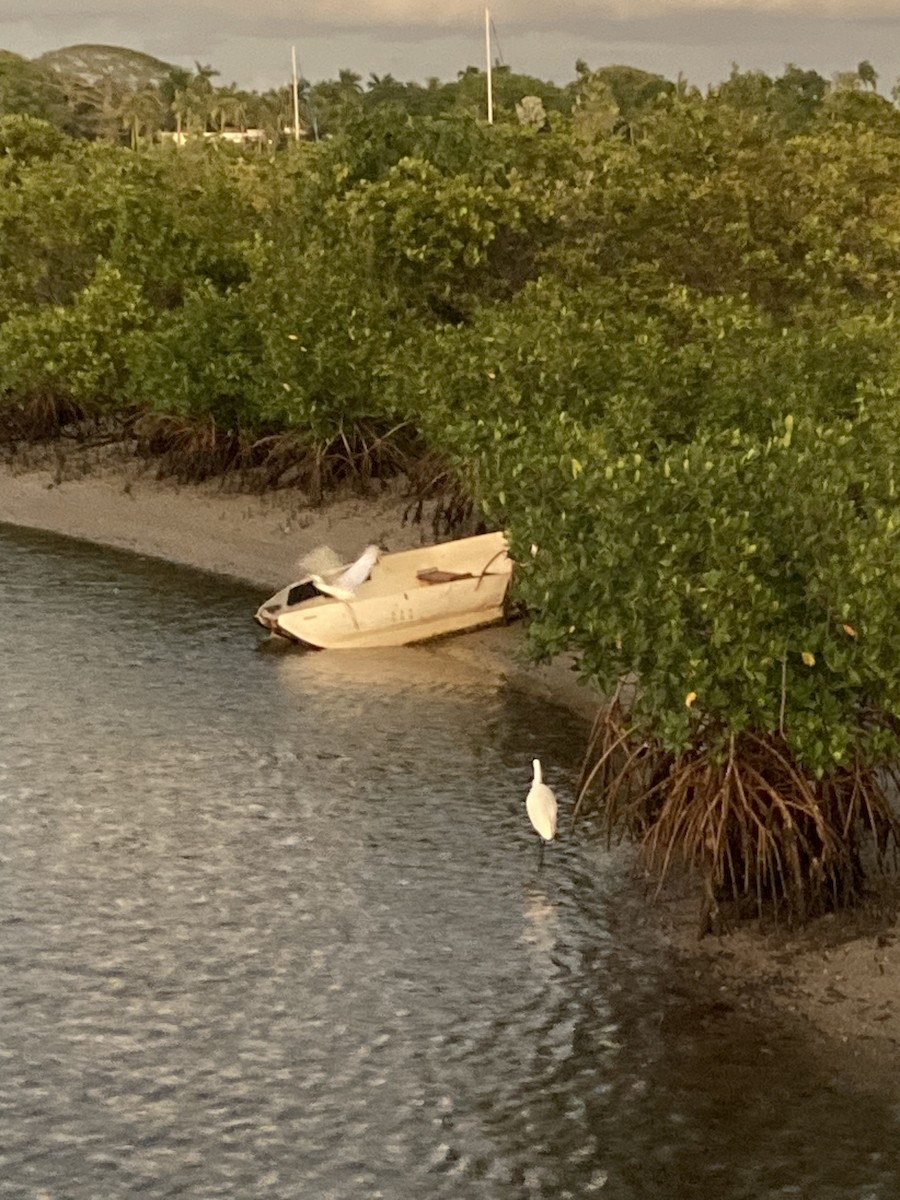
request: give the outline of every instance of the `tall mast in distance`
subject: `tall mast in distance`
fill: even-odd
[[[293,130],[295,143],[299,143],[300,137],[299,104],[298,79],[296,48],[292,45],[292,89],[293,111]]]
[[[492,82],[492,61],[490,27],[490,16],[489,9],[485,6],[485,37],[486,59],[487,94],[487,120],[488,124],[493,124],[493,105]]]

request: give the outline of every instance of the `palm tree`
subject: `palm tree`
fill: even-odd
[[[308,111],[314,130],[318,131],[319,124],[328,132],[343,127],[347,119],[360,109],[363,88],[361,75],[347,68],[341,68],[337,80],[323,80],[311,86],[306,95]]]
[[[246,127],[247,106],[245,94],[239,91],[235,84],[228,87],[223,87],[215,90],[210,105],[210,116],[217,125],[219,132],[223,132],[227,125],[236,125],[243,131]]]
[[[198,132],[203,133],[209,124],[215,100],[215,90],[212,79],[220,74],[212,66],[195,61],[196,72],[191,79],[188,89],[189,96],[188,109],[192,125]]]
[[[179,92],[184,92],[188,89],[191,79],[191,72],[185,68],[173,66],[164,79],[160,82],[159,89],[161,99],[165,112],[173,116],[176,129],[180,132],[176,107],[176,97]],[[171,123],[167,121],[167,128]]]
[[[253,125],[263,131],[269,144],[275,146],[283,137],[285,128],[289,127],[292,117],[292,99],[288,89],[272,89],[265,93],[255,96],[252,112]]]
[[[868,60],[864,60],[858,64],[857,73],[864,86],[871,87],[873,91],[877,91],[878,74],[872,65]]]
[[[347,68],[341,68],[338,73],[338,82],[339,90],[348,98],[361,94],[363,90],[361,75]]]
[[[183,141],[183,129],[188,122],[190,111],[190,96],[187,88],[176,88],[170,105],[170,109],[174,115],[176,128],[176,144],[181,145]]]
[[[161,99],[157,89],[149,87],[127,93],[121,98],[118,110],[120,126],[128,132],[131,148],[136,152],[141,134],[151,136],[159,130],[161,122],[163,108]]]
[[[201,135],[206,131],[214,104],[215,90],[211,80],[220,73],[209,65],[203,65],[199,61],[195,62],[196,73],[180,72],[170,107],[175,116],[177,140],[181,142],[184,129]],[[169,74],[174,81],[175,71]]]
[[[196,72],[190,82],[190,87],[196,95],[209,99],[215,90],[211,80],[221,74],[209,64],[203,65],[199,61],[195,61]]]

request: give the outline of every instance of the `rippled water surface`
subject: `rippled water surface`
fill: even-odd
[[[541,871],[522,806],[535,753],[567,809],[583,731],[562,713],[424,648],[353,656],[262,652],[250,616],[262,596],[235,584],[66,540],[0,528],[0,1197],[117,1200],[130,1196],[421,1200],[590,1196],[700,1200],[895,1200],[900,1194],[898,1115],[885,1098],[852,1091],[787,1038],[761,1036],[738,1015],[683,993],[667,961],[628,922],[635,897],[621,861],[563,828]]]

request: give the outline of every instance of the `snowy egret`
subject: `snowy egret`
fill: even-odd
[[[364,550],[361,555],[340,574],[333,582],[337,586],[353,591],[369,578],[373,568],[379,559],[381,552],[380,547],[376,544],[370,544]]]
[[[557,826],[557,802],[553,791],[543,783],[541,765],[539,759],[533,759],[533,781],[526,798],[526,810],[532,825],[540,837],[540,847],[539,868],[542,864],[545,843],[554,839]]]
[[[375,564],[379,559],[381,551],[378,545],[373,544],[368,546],[356,560],[332,578],[325,578],[326,571],[310,571],[310,580],[321,593],[346,601],[351,600],[357,588],[368,579]]]
[[[320,576],[316,574],[310,574],[310,580],[318,591],[323,594],[340,600],[347,601],[352,599],[354,595],[353,589],[344,588],[328,583]]]

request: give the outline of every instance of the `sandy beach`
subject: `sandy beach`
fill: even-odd
[[[116,463],[88,450],[53,463],[45,460],[40,466],[7,466],[0,478],[0,519],[13,524],[52,531],[121,548],[239,579],[273,591],[291,578],[303,553],[320,544],[330,544],[338,553],[353,556],[371,541],[383,541],[391,549],[403,549],[423,543],[425,530],[403,522],[405,503],[398,493],[364,501],[350,497],[318,509],[308,508],[294,492],[273,492],[261,497],[224,490],[219,482],[197,486],[180,486],[158,480],[134,464]]]
[[[403,520],[407,502],[398,488],[363,499],[351,495],[311,509],[297,493],[281,492],[256,497],[225,490],[217,483],[186,487],[158,481],[139,464],[88,453],[60,458],[12,459],[0,467],[0,522],[50,531],[113,546],[243,580],[259,586],[261,599],[291,579],[304,552],[323,543],[350,557],[374,540],[394,551],[433,541],[430,524],[416,525]],[[747,1010],[775,1009],[800,1021],[851,1057],[864,1072],[900,1062],[900,927],[891,895],[857,913],[822,919],[801,932],[762,933],[749,926],[728,936],[696,942],[696,901],[668,896],[648,902],[647,919],[678,955],[689,974],[712,978],[716,991]],[[439,642],[437,652],[473,665],[488,661],[510,684],[545,696],[584,718],[592,717],[598,699],[577,684],[570,660],[537,669],[521,658],[522,625],[484,630]]]
[[[0,465],[0,522],[40,529],[115,547],[245,581],[260,588],[260,601],[296,577],[299,560],[314,547],[327,544],[342,556],[353,559],[368,543],[377,542],[393,552],[435,541],[429,519],[417,525],[404,517],[410,504],[399,486],[363,498],[351,495],[311,508],[300,494],[289,490],[253,495],[226,489],[216,481],[201,485],[181,485],[159,480],[133,461],[87,449],[69,453],[54,463],[44,452]],[[437,643],[441,653],[472,665],[488,660],[493,673],[502,672],[508,684],[525,687],[591,720],[598,700],[578,683],[570,659],[539,667],[526,664],[521,654],[523,631],[521,624],[481,630]]]

